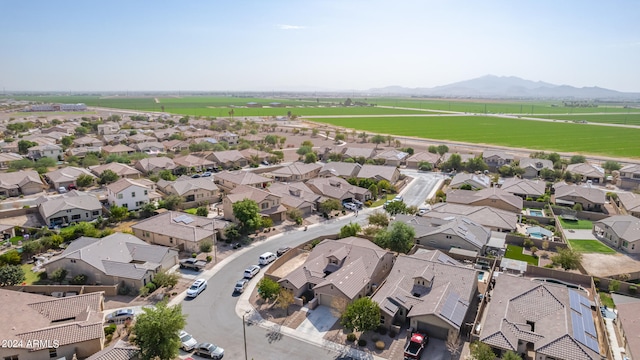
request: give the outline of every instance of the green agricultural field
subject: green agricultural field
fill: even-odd
[[[530,255],[523,254],[523,248],[519,246],[513,245],[507,245],[507,249],[505,253],[504,257],[516,260],[524,261],[532,265],[537,266],[538,264],[538,258],[534,257]]]
[[[626,125],[640,125],[640,113],[635,113],[633,112],[624,114],[616,113],[597,114],[561,115],[538,116],[542,119],[554,119],[566,121],[583,121],[598,123],[623,124]]]
[[[568,221],[563,219],[559,219],[563,229],[570,230],[568,229],[580,230],[578,229],[585,230],[590,230],[594,227],[592,221],[588,220]]]
[[[636,129],[558,122],[546,122],[531,120],[510,119],[488,116],[457,116],[441,115],[443,116],[364,118],[331,118],[313,119],[313,121],[331,124],[337,126],[356,129],[372,133],[379,133],[482,144],[492,144],[513,147],[520,147],[541,150],[605,155],[617,157],[640,157],[640,147],[637,139],[640,139],[640,129]]]
[[[610,248],[599,241],[591,239],[590,240],[572,239],[568,240],[573,250],[580,252],[589,253],[593,253],[614,254],[617,252]]]

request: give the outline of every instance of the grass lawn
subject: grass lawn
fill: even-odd
[[[394,199],[396,195],[394,194],[387,194],[386,197],[381,197],[371,205],[371,207],[375,207],[383,205],[387,200],[392,200]]]
[[[185,212],[189,214],[196,215],[197,211],[197,208],[191,208],[183,210]]]
[[[599,294],[602,305],[606,306],[611,309],[615,308],[615,303],[614,303],[610,294],[606,292],[599,292]]]
[[[523,248],[519,246],[513,245],[508,245],[507,248],[506,253],[504,257],[516,260],[525,261],[530,264],[536,266],[538,265],[538,259],[530,255],[523,254]]]
[[[9,239],[9,240],[13,245],[17,245],[18,242],[23,240],[23,236],[16,236]]]
[[[588,220],[569,221],[562,219],[560,219],[561,224],[564,230],[565,229],[574,229],[591,230],[593,227],[592,221]]]
[[[568,240],[572,248],[573,249],[579,252],[594,253],[614,254],[617,252],[597,240],[586,240],[574,239],[572,240]]]
[[[22,264],[21,267],[25,273],[25,280],[24,282],[28,285],[30,285],[39,280],[38,275],[30,270],[33,266],[33,264]]]
[[[314,118],[313,122],[320,122],[351,129],[363,130],[370,133],[378,133],[443,140],[460,141],[472,143],[491,144],[513,147],[521,147],[540,150],[583,153],[630,157],[640,157],[640,149],[637,145],[637,140],[640,136],[640,129],[602,126],[568,123],[563,121],[551,122],[502,118],[491,116],[443,116],[407,117],[395,117],[329,118]],[[545,134],[533,137],[529,134]]]

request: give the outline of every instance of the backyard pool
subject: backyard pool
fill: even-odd
[[[485,272],[483,271],[482,271],[478,273],[478,280],[479,282],[483,282],[484,276],[485,276]]]
[[[527,213],[532,216],[540,217],[544,217],[543,211],[542,210],[534,209],[527,209]]]

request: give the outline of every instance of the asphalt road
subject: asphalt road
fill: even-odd
[[[225,349],[225,359],[244,359],[243,322],[235,312],[238,297],[233,295],[233,287],[236,281],[242,278],[244,269],[250,265],[257,264],[258,256],[267,251],[275,252],[279,247],[286,246],[293,247],[322,235],[336,234],[342,226],[351,222],[357,222],[364,227],[367,223],[367,215],[375,209],[360,210],[358,218],[351,212],[346,217],[331,220],[309,227],[307,231],[300,229],[293,230],[256,243],[239,251],[237,257],[219,269],[208,281],[208,287],[195,299],[185,299],[182,303],[183,313],[187,315],[187,329],[199,342],[211,342]],[[335,359],[340,358],[340,354],[332,350],[324,349],[312,344],[297,340],[281,334],[276,330],[265,329],[256,325],[247,325],[246,331],[248,359]],[[422,204],[427,196],[431,193],[440,178],[439,174],[404,170],[402,171],[415,179],[403,190],[404,201],[411,205]]]

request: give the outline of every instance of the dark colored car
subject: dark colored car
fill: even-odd
[[[277,253],[276,251],[277,256],[281,256],[282,255],[291,249],[289,248],[291,247],[286,246],[288,247],[282,247],[277,250]]]

